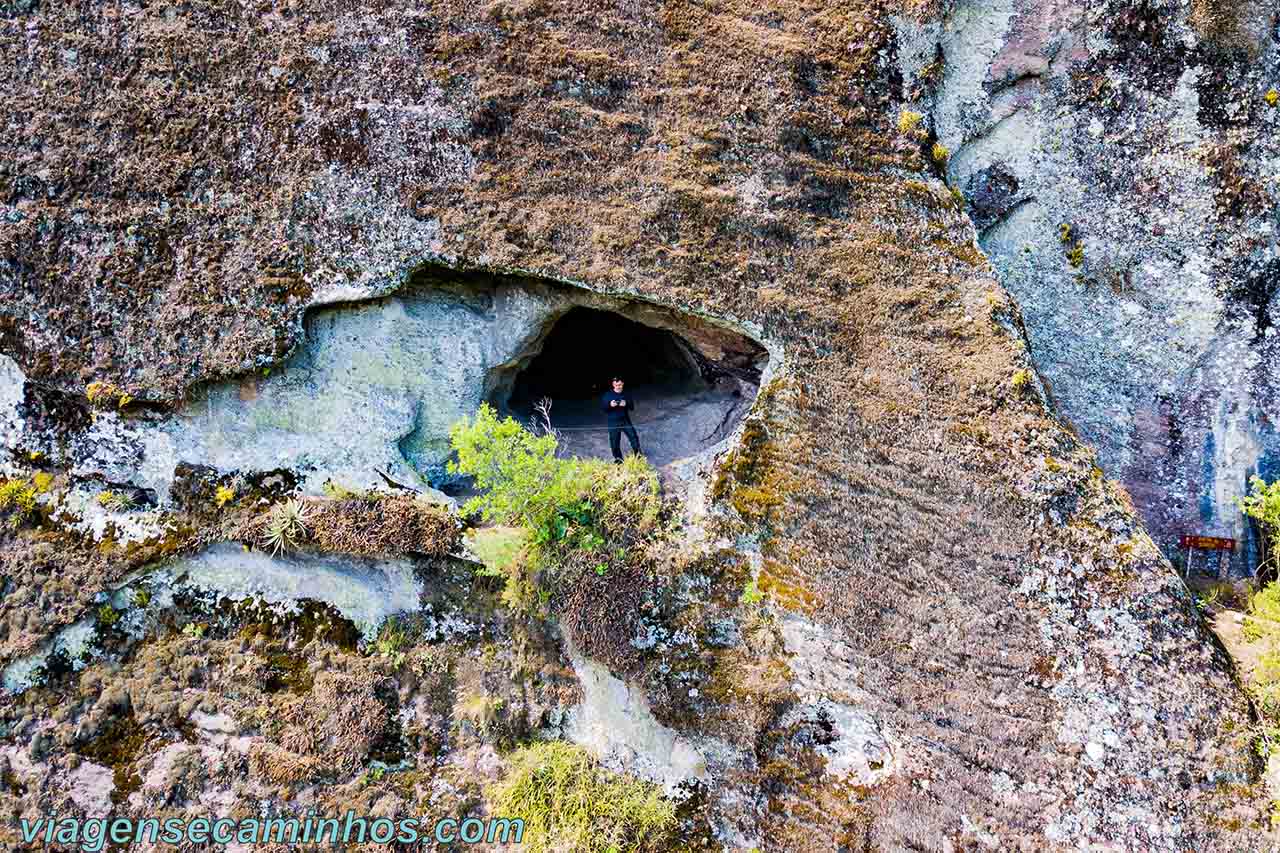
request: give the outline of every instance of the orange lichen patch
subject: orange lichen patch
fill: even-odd
[[[750,524],[767,526],[777,522],[779,513],[786,503],[783,496],[787,481],[785,471],[779,463],[781,455],[778,443],[772,431],[777,429],[769,414],[770,407],[775,403],[782,386],[776,380],[759,393],[755,413],[744,421],[738,442],[718,466],[711,490],[712,499],[728,500],[741,518]]]

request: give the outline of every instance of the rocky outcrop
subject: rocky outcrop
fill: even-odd
[[[0,20],[4,93],[21,130],[6,165],[0,206],[0,345],[31,381],[24,422],[77,417],[69,399],[92,380],[163,409],[211,381],[283,367],[303,328],[303,311],[322,303],[388,296],[427,260],[570,282],[750,329],[785,356],[692,500],[702,516],[688,552],[654,555],[655,568],[686,592],[667,616],[684,621],[664,648],[654,645],[642,688],[663,728],[692,743],[723,742],[739,762],[724,762],[708,783],[709,840],[770,850],[1075,849],[1264,850],[1268,800],[1250,747],[1251,712],[1181,583],[1086,445],[1057,419],[1027,358],[1017,306],[999,284],[1029,297],[1031,328],[1044,328],[1035,293],[1023,294],[994,249],[996,273],[974,240],[975,218],[988,241],[1031,208],[1015,161],[978,179],[973,219],[943,182],[926,138],[899,130],[902,109],[915,104],[911,32],[942,32],[901,16],[937,10],[893,3],[763,5],[729,2],[583,8],[555,1],[356,8],[322,0],[249,13],[219,5],[72,7],[53,3]],[[493,633],[525,631],[517,644],[472,645],[437,664],[430,648],[396,661],[261,638],[264,656],[236,639],[165,635],[118,672],[97,666],[59,686],[59,710],[28,692],[3,711],[14,735],[60,771],[109,718],[151,726],[152,739],[174,740],[193,703],[211,713],[226,704],[255,741],[256,782],[220,796],[223,811],[268,799],[276,808],[374,803],[393,783],[364,784],[404,692],[427,705],[415,752],[423,773],[385,806],[406,798],[449,807],[479,800],[467,750],[545,727],[496,709],[490,691],[530,714],[578,702],[565,693],[558,655],[530,639],[528,627],[493,616]],[[16,602],[38,601],[78,545],[7,533],[0,551],[5,573],[23,586],[0,601],[12,626]],[[1049,213],[1056,264],[1091,270],[1091,232],[1083,220],[1064,233]],[[348,690],[378,729],[309,736]],[[1078,51],[1019,48],[1004,62],[1001,80],[1069,61]],[[995,55],[1014,9],[977,14],[972,43]],[[46,777],[25,777],[27,798],[0,791],[11,814],[55,806]],[[1160,83],[1165,55],[1180,56],[1178,29],[1130,62],[1154,62],[1142,82]],[[288,687],[265,696],[259,681],[283,654]],[[795,644],[778,621],[801,613],[816,637]],[[479,691],[457,734],[447,720],[464,689]],[[1113,10],[1122,30],[1140,43],[1151,21]],[[964,110],[938,108],[935,125],[945,144]],[[1087,145],[1092,118],[1065,130],[1063,144]],[[1132,160],[1092,158],[1093,182]],[[968,187],[960,143],[951,178]],[[1100,302],[1091,319],[1123,310],[1122,301]],[[127,770],[149,762],[118,750],[117,763]],[[1074,414],[1067,379],[1051,383]]]
[[[950,150],[947,179],[964,193],[983,248],[1022,309],[1033,357],[1062,411],[1129,490],[1158,543],[1177,560],[1180,533],[1205,533],[1243,540],[1232,562],[1236,574],[1251,574],[1259,559],[1257,537],[1235,505],[1253,475],[1280,477],[1280,436],[1276,423],[1280,369],[1280,264],[1277,169],[1280,158],[1280,22],[1273,7],[1258,3],[1075,2],[1008,0],[996,3],[949,2],[945,14],[927,26],[904,25],[900,57],[915,108],[928,113],[938,139]]]

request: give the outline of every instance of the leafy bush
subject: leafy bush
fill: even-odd
[[[1238,504],[1245,515],[1257,521],[1262,526],[1265,554],[1264,561],[1280,559],[1280,479],[1268,485],[1261,477],[1253,476],[1250,481],[1252,491],[1249,495],[1238,500]]]
[[[582,853],[637,853],[672,849],[675,841],[676,816],[674,803],[664,797],[658,785],[603,771],[584,749],[564,742],[545,742],[522,747],[509,755],[507,777],[486,789],[495,814],[526,821],[523,842],[529,853],[557,850],[573,850]]]
[[[453,427],[450,438],[458,459],[449,463],[451,473],[471,475],[481,492],[463,508],[504,529],[519,528],[521,534],[477,534],[472,540],[490,573],[501,572],[508,578],[504,598],[514,607],[526,609],[554,594],[557,588],[587,570],[606,576],[610,568],[631,562],[657,530],[661,506],[657,474],[641,457],[630,456],[620,466],[601,460],[564,459],[556,456],[557,441],[554,435],[535,436],[512,418],[499,420],[491,406],[483,405],[473,418],[464,419]]]
[[[1243,620],[1243,632],[1247,640],[1266,644],[1253,671],[1250,687],[1265,717],[1273,721],[1280,717],[1280,583],[1271,582],[1250,597],[1248,609]]]
[[[10,526],[17,527],[26,521],[35,518],[37,513],[37,496],[35,488],[23,480],[0,480],[0,513],[8,513]]]

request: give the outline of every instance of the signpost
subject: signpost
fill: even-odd
[[[1185,534],[1180,537],[1180,547],[1187,549],[1187,558],[1185,570],[1185,577],[1190,578],[1192,554],[1194,550],[1219,551],[1231,552],[1235,550],[1236,540],[1232,538]],[[1221,577],[1221,560],[1215,576]]]

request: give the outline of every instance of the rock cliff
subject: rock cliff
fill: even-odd
[[[1273,238],[1260,228],[1275,190],[1257,182],[1275,155],[1264,69],[1275,67],[1274,10],[1241,7],[1238,24],[1205,35],[1191,11],[1140,4],[747,3],[577,4],[553,1],[205,3],[0,5],[7,154],[0,166],[0,404],[5,476],[40,492],[25,524],[1,534],[0,662],[26,678],[32,653],[58,662],[27,690],[6,684],[0,745],[5,814],[239,814],[353,807],[390,814],[475,812],[512,739],[575,736],[626,771],[695,784],[683,825],[690,844],[730,850],[1268,850],[1268,808],[1248,701],[1188,593],[1140,519],[1164,537],[1209,499],[1206,521],[1226,519],[1231,484],[1271,453]],[[193,559],[220,578],[261,507],[324,477],[418,462],[392,440],[416,415],[343,401],[381,437],[379,456],[266,460],[262,445],[189,459],[109,435],[159,430],[211,393],[236,412],[238,384],[269,371],[288,387],[322,312],[402,294],[418,270],[442,268],[470,276],[519,276],[594,305],[684,318],[689,346],[713,363],[724,341],[687,331],[702,324],[750,337],[769,357],[746,418],[672,481],[687,535],[681,552],[658,557],[665,582],[631,618],[643,667],[616,673],[565,648],[556,626],[510,616],[444,535],[410,545],[421,608],[405,618],[421,644],[372,654],[331,603],[292,613],[287,645],[270,619],[220,609],[162,574]],[[374,323],[354,340],[332,339],[347,358],[442,351]],[[446,407],[484,398],[474,384],[451,391]],[[439,513],[404,497],[403,514]],[[91,623],[99,651],[81,651]]]

